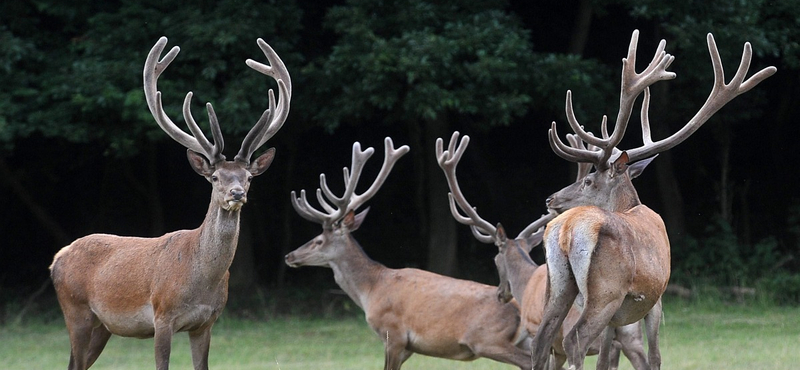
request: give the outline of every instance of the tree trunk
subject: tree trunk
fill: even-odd
[[[285,142],[286,152],[286,162],[287,166],[283,180],[283,194],[289,194],[292,189],[293,175],[295,166],[297,159],[297,148],[294,140],[288,140]],[[292,247],[292,237],[293,233],[291,220],[294,215],[293,207],[289,206],[284,203],[282,210],[282,228],[283,232],[281,246],[281,252],[280,256],[283,257],[291,251]],[[278,267],[277,280],[277,285],[278,289],[283,289],[285,285],[287,266],[282,260]]]
[[[720,215],[729,225],[733,225],[732,220],[733,216],[732,214],[733,190],[730,183],[730,161],[731,139],[731,133],[728,125],[721,125],[719,138],[720,144],[719,154],[720,156],[720,172],[719,189]]]
[[[675,170],[673,158],[669,151],[661,152],[654,167],[657,180],[659,193],[663,209],[660,213],[666,225],[669,239],[674,243],[686,237],[686,228],[684,202]],[[669,104],[669,93],[667,85],[662,84],[651,87],[654,91],[652,98],[654,102],[650,105],[655,117],[671,117],[665,111]],[[664,138],[671,134],[664,123],[650,126],[655,138]]]
[[[582,55],[584,51],[590,29],[592,17],[592,7],[591,0],[580,0],[570,42],[568,49],[568,53],[578,55]]]
[[[253,246],[253,231],[255,218],[250,210],[245,207],[240,212],[242,211],[240,223],[239,237],[237,247],[233,261],[230,267],[229,290],[236,292],[246,292],[251,290],[255,283],[255,262]]]
[[[41,230],[49,234],[60,245],[67,245],[71,240],[70,236],[42,205],[37,202],[35,197],[30,193],[29,188],[22,184],[17,175],[13,173],[6,163],[4,158],[0,156],[0,182],[4,183],[10,188],[12,193],[18,197],[22,203],[26,205],[36,219],[40,222]]]
[[[449,202],[447,196],[448,188],[446,180],[434,157],[435,140],[440,137],[444,138],[448,136],[446,120],[425,121],[423,145],[417,152],[423,157],[424,165],[424,178],[427,206],[428,234],[427,238],[428,256],[428,270],[437,273],[449,276],[457,276],[458,272],[457,245],[457,237],[455,221],[450,213]]]

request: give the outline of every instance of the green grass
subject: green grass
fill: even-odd
[[[664,369],[796,369],[800,360],[800,308],[696,304],[673,302],[665,305],[665,316],[660,335]],[[383,350],[380,342],[361,317],[315,319],[288,317],[269,320],[249,320],[223,317],[214,328],[210,360],[211,367],[217,369],[273,369],[277,370],[308,369],[322,370],[367,369],[381,369],[383,365]],[[66,369],[70,350],[67,333],[62,321],[33,319],[16,326],[0,327],[0,369]],[[147,340],[113,337],[93,369],[154,369],[152,338]],[[455,369],[464,370],[513,369],[513,367],[483,359],[473,362],[458,362],[415,355],[405,364],[404,369]],[[171,369],[192,369],[187,334],[179,333],[173,340]],[[586,369],[594,369],[594,356],[586,361]],[[632,369],[624,359],[621,369]]]

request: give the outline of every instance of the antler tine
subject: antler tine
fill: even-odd
[[[410,146],[404,145],[396,149],[395,148],[392,140],[389,136],[384,139],[385,149],[385,154],[384,161],[378,175],[370,187],[361,194],[354,194],[347,207],[350,210],[356,210],[364,203],[373,197],[383,184],[388,176],[397,160],[404,155],[410,150]],[[357,179],[360,174],[360,169],[358,174],[354,172],[352,176]]]
[[[642,129],[642,135],[643,145],[647,146],[652,144],[652,139],[649,118],[650,94],[649,87],[644,90],[644,96],[641,109],[641,117],[640,117]]]
[[[564,159],[572,162],[593,164],[600,167],[602,151],[598,150],[589,150],[585,148],[571,146],[564,143],[559,137],[556,126],[556,122],[552,122],[551,127],[548,132],[549,141],[552,149],[556,154]],[[587,133],[586,132],[586,137],[595,137]],[[576,135],[581,140],[583,136]],[[581,132],[584,132],[581,128]]]
[[[285,65],[275,51],[262,39],[258,38],[257,43],[269,62],[269,66],[251,59],[246,59],[246,64],[251,68],[276,80],[278,85],[279,105],[276,106],[274,93],[272,89],[268,90],[269,106],[243,140],[240,150],[235,159],[242,162],[249,163],[250,158],[257,149],[262,146],[282,127],[289,113],[292,90],[291,78]]]
[[[476,208],[471,206],[467,201],[459,187],[456,175],[456,168],[469,143],[469,136],[464,135],[457,147],[459,132],[455,131],[452,135],[446,152],[443,148],[443,138],[437,138],[436,145],[436,150],[437,162],[444,172],[450,189],[449,197],[451,213],[457,222],[470,226],[474,236],[480,241],[484,243],[493,243],[495,240],[494,235],[497,229],[479,216]],[[467,215],[465,216],[461,215],[459,208]]]
[[[516,238],[517,239],[527,238],[531,234],[536,232],[546,226],[546,224],[558,215],[553,211],[543,215],[538,219],[528,225],[525,229],[520,232]]]
[[[300,197],[297,197],[295,191],[291,191],[291,198],[293,207],[298,214],[305,219],[314,222],[322,224],[324,226],[330,226],[332,223],[328,215],[315,209],[308,203],[305,190],[301,190]]]
[[[590,172],[592,167],[592,163],[581,162],[577,162],[578,169],[575,182],[579,181],[585,177]],[[583,150],[587,149],[583,142],[577,135],[571,134],[567,134],[567,139],[571,146],[577,149],[581,149]],[[598,150],[600,149],[590,144],[588,150]]]
[[[336,197],[328,186],[325,174],[320,174],[320,186],[317,190],[317,199],[324,211],[317,210],[310,206],[305,195],[305,191],[301,191],[301,197],[296,197],[294,192],[292,193],[293,205],[295,209],[302,217],[321,224],[325,227],[329,227],[336,221],[341,218],[349,211],[358,209],[361,205],[372,197],[382,185],[397,160],[411,149],[406,144],[395,150],[391,139],[387,137],[384,142],[386,146],[384,163],[376,179],[367,191],[361,194],[356,194],[355,190],[365,163],[374,154],[374,149],[370,147],[362,151],[360,143],[356,142],[353,144],[351,168],[343,168],[345,187],[343,195]]]
[[[324,174],[320,176],[320,186],[326,198],[332,203],[338,207],[339,217],[343,216],[348,208],[348,204],[350,203],[355,192],[356,187],[365,163],[374,154],[374,148],[370,147],[363,151],[361,149],[360,142],[354,142],[352,151],[351,172],[347,168],[343,168],[345,187],[344,194],[340,197],[335,196],[328,186]]]
[[[774,66],[766,67],[745,80],[746,75],[750,65],[752,56],[752,50],[749,41],[745,43],[742,57],[736,73],[727,85],[724,80],[724,72],[721,60],[713,35],[709,33],[706,38],[714,72],[714,84],[708,98],[698,112],[678,131],[672,135],[656,142],[645,142],[643,146],[627,151],[631,161],[639,160],[667,150],[681,143],[703,125],[714,114],[726,104],[739,95],[748,91],[767,78],[773,75],[777,70]],[[646,126],[649,132],[649,118]],[[645,109],[643,105],[643,116]],[[643,121],[643,130],[645,124]]]
[[[145,62],[143,73],[144,91],[149,110],[158,124],[171,138],[187,148],[203,155],[213,164],[226,159],[221,153],[224,142],[212,107],[207,103],[213,137],[215,142],[214,146],[208,141],[194,120],[189,109],[192,96],[192,92],[187,93],[183,107],[185,120],[190,130],[194,136],[189,135],[175,125],[173,121],[164,112],[161,96],[161,92],[157,90],[157,80],[163,72],[175,58],[181,49],[175,45],[160,61],[159,58],[167,43],[167,37],[161,37],[151,49]]]

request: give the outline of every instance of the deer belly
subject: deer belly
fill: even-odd
[[[92,307],[92,310],[98,318],[101,323],[113,334],[126,337],[148,338],[154,336],[154,311],[152,305],[148,304],[132,310],[124,311],[110,310],[100,306]]]
[[[420,334],[410,330],[408,334],[408,343],[407,348],[412,352],[428,356],[465,361],[476,359],[476,355],[467,347],[454,338],[447,338],[431,333]]]

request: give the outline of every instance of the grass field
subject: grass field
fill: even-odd
[[[800,308],[716,305],[696,305],[679,302],[667,302],[660,338],[664,369],[749,369],[798,369],[800,362]],[[215,325],[209,365],[215,369],[335,370],[358,369],[381,369],[383,365],[383,346],[361,317],[318,319],[289,317],[266,320],[250,320],[224,317]],[[69,355],[69,344],[66,330],[61,320],[31,320],[22,324],[0,328],[0,369],[17,370],[66,369]],[[93,369],[154,369],[153,339],[146,340],[113,337]],[[404,365],[404,369],[449,369],[466,370],[513,369],[513,367],[483,359],[472,362],[457,362],[415,355]],[[187,335],[181,332],[173,340],[171,369],[192,369]],[[594,358],[588,358],[586,368],[594,369]],[[624,359],[621,369],[632,369]]]

